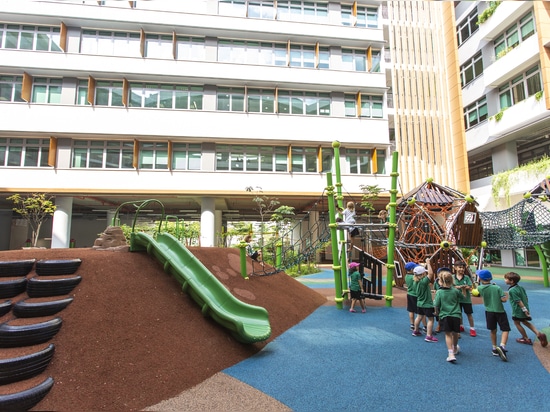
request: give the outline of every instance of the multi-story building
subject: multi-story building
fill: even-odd
[[[461,1],[455,3],[456,26],[467,150],[472,192],[480,204],[481,210],[502,210],[518,202],[524,194],[533,188],[549,174],[550,170],[529,173],[518,170],[503,187],[493,187],[493,176],[543,158],[550,155],[550,60],[547,48],[550,44],[550,8],[547,2],[518,1],[508,2]],[[535,266],[539,264],[535,252],[527,250],[502,251],[502,261],[509,265],[516,264],[528,266],[531,261]],[[501,200],[493,197],[493,188]]]
[[[57,207],[51,228],[44,229],[53,247],[66,247],[74,236],[78,246],[90,246],[118,205],[126,201],[155,198],[164,203],[168,214],[201,221],[201,245],[210,247],[228,220],[257,217],[248,186],[295,208],[298,216],[319,202],[327,185],[326,172],[332,169],[333,143],[338,141],[344,195],[347,199],[360,202],[362,185],[390,189],[391,151],[400,151],[400,192],[406,192],[431,176],[439,183],[469,191],[459,94],[454,92],[458,79],[455,41],[449,21],[453,21],[453,3],[441,2],[206,0],[180,1],[0,1],[0,228],[0,249],[21,247],[28,233],[13,216],[8,196],[15,193],[45,192],[54,196]]]

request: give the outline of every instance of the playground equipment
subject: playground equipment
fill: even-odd
[[[220,325],[228,329],[237,340],[244,343],[252,343],[267,340],[271,334],[271,328],[268,317],[268,313],[264,308],[247,304],[235,298],[215,276],[175,237],[161,231],[164,214],[164,208],[161,202],[155,199],[144,200],[138,207],[134,220],[131,234],[130,247],[131,252],[145,251],[159,261],[163,266],[165,272],[173,276],[182,286],[182,290],[190,295],[200,307],[204,316],[209,316]],[[139,211],[154,202],[158,203],[162,210],[162,217],[159,222],[158,230],[154,236],[141,232],[135,232],[135,225]],[[117,222],[118,213],[123,204],[117,210],[112,221]]]

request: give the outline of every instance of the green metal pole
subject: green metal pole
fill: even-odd
[[[347,281],[347,247],[345,235],[343,230],[339,230],[338,233],[339,242],[341,246],[342,253],[340,255],[340,281],[342,290],[348,290]],[[335,168],[336,178],[336,193],[337,191],[336,199],[338,206],[343,209],[344,207],[343,202],[342,185],[341,181],[340,154],[339,148],[341,143],[335,140],[332,144],[334,151]]]
[[[278,268],[280,268],[282,264],[282,256],[283,242],[281,241],[277,241],[276,246],[276,265],[274,265]]]
[[[334,193],[334,188],[332,180],[332,173],[328,172],[327,175],[327,185],[326,190],[328,199],[329,217],[329,225],[331,236],[331,240],[333,264],[332,269],[333,269],[335,286],[335,298],[336,306],[339,310],[343,308],[342,288],[340,278],[341,267],[339,263],[338,256],[337,224],[335,220]]]
[[[539,258],[540,263],[541,262],[543,277],[544,287],[549,287],[548,266],[545,254],[543,252],[540,245],[535,245],[533,246],[537,253]]]
[[[247,274],[246,261],[246,257],[247,259],[246,253],[247,243],[243,241],[239,243],[240,253],[240,262],[241,276],[245,279],[249,279]]]
[[[390,216],[389,222],[387,260],[387,266],[386,293],[385,298],[387,307],[391,307],[393,298],[392,290],[393,288],[393,279],[395,266],[394,259],[394,254],[395,234],[397,225],[396,220],[397,192],[397,179],[399,175],[398,170],[398,152],[393,152],[392,165],[390,197],[390,201],[389,205],[390,209],[389,218]]]

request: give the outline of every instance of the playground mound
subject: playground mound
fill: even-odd
[[[268,276],[252,276],[246,280],[240,276],[239,250],[234,248],[190,248],[191,252],[237,297],[244,302],[266,308],[269,314],[272,333],[267,341],[248,345],[237,342],[226,329],[202,315],[199,307],[181,288],[179,283],[164,272],[162,266],[152,257],[144,253],[106,251],[89,248],[69,249],[30,249],[0,252],[0,260],[51,259],[81,259],[82,263],[75,274],[82,276],[82,281],[70,294],[75,300],[59,314],[63,322],[60,332],[49,342],[35,347],[1,349],[3,358],[20,356],[54,343],[55,355],[44,373],[38,377],[18,383],[0,386],[0,394],[18,392],[37,384],[49,375],[56,381],[49,394],[36,406],[35,410],[139,410],[173,397],[205,381],[224,369],[257,353],[269,342],[305,318],[317,308],[327,302],[326,298],[282,272]],[[0,324],[14,318],[10,312],[0,318]],[[27,296],[23,294],[11,299],[14,303]],[[36,275],[33,270],[28,276]]]

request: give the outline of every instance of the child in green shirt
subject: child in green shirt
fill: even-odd
[[[547,336],[543,333],[537,330],[535,326],[530,322],[532,319],[530,314],[527,294],[524,288],[518,284],[521,278],[520,275],[514,272],[509,272],[504,275],[505,282],[509,287],[508,293],[510,302],[512,309],[512,318],[516,327],[522,336],[521,338],[516,339],[516,342],[531,345],[532,343],[522,325],[522,324],[535,333],[541,343],[542,347],[546,347],[548,344]]]
[[[357,311],[353,308],[358,300],[362,309],[362,313],[366,312],[364,301],[362,296],[363,290],[363,286],[361,280],[361,275],[358,270],[360,265],[356,262],[352,262],[349,264],[350,280],[350,297],[351,301],[350,312],[354,313]]]
[[[483,300],[486,312],[486,328],[490,330],[493,356],[498,356],[504,361],[508,361],[506,345],[510,329],[508,318],[502,302],[507,302],[508,297],[499,286],[495,284],[491,284],[492,274],[489,270],[485,269],[476,271],[481,283],[477,288]],[[501,343],[497,347],[497,324],[502,332],[501,339]]]

